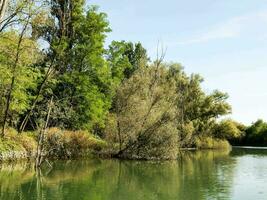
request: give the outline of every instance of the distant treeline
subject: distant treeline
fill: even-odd
[[[234,145],[238,145],[257,146],[267,146],[267,123],[260,119],[261,120],[258,120],[250,126],[247,127],[243,126],[241,130],[240,129],[241,133],[239,137],[234,139],[231,139],[231,144]]]
[[[231,107],[227,102],[228,95],[216,90],[208,94],[203,91],[201,87],[203,80],[199,74],[186,74],[181,65],[177,63],[164,63],[164,51],[158,50],[158,55],[155,60],[151,60],[142,44],[123,41],[113,41],[106,49],[104,45],[106,36],[111,30],[105,13],[99,12],[96,6],[92,6],[85,10],[85,0],[65,0],[61,1],[53,0],[46,1],[16,0],[9,2],[1,14],[0,37],[0,109],[1,137],[4,141],[8,127],[16,129],[18,133],[41,130],[44,135],[46,128],[57,127],[63,130],[83,130],[93,134],[107,143],[105,151],[113,156],[120,157],[145,159],[154,158],[171,158],[176,156],[178,147],[216,148],[228,146],[226,140],[240,137],[242,125],[230,120],[217,121],[220,117],[231,113]]]

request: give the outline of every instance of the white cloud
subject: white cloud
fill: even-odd
[[[253,35],[261,33],[261,37],[265,36],[267,35],[262,34],[262,30],[266,30],[267,24],[267,11],[263,11],[265,12],[259,12],[248,15],[246,15],[235,17],[225,22],[218,24],[206,29],[206,31],[201,31],[201,33],[199,34],[193,34],[194,36],[190,38],[186,38],[183,40],[179,41],[175,44],[182,45],[187,45],[192,44],[210,42],[208,41],[214,40],[232,38],[236,38],[244,34],[248,34]]]

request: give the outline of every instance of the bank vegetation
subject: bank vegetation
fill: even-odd
[[[135,43],[124,41],[113,41],[106,49],[104,45],[107,35],[111,30],[106,14],[99,11],[96,6],[91,6],[86,10],[84,0],[52,0],[46,1],[16,0],[7,2],[0,14],[0,118],[1,130],[0,151],[25,149],[28,153],[37,148],[37,153],[44,157],[71,158],[90,151],[112,157],[132,159],[167,159],[176,158],[179,148],[225,148],[229,146],[227,140],[238,138],[242,132],[239,124],[229,119],[221,120],[221,117],[231,113],[231,107],[227,101],[228,95],[217,90],[209,93],[204,92],[201,86],[203,79],[199,74],[187,74],[181,64],[164,62],[165,51],[158,47],[158,56],[153,60],[148,56],[146,50],[141,43]]]

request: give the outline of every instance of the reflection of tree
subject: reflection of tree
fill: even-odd
[[[117,191],[111,192],[111,199],[157,199],[163,200],[172,199],[207,199],[227,198],[229,194],[229,189],[231,185],[231,181],[233,165],[233,160],[227,156],[228,152],[216,152],[208,151],[206,152],[184,152],[181,158],[177,161],[160,163],[140,162],[123,162],[121,170],[120,191],[119,196]],[[102,199],[109,199],[108,196]]]
[[[21,162],[17,163],[2,163],[0,166],[0,198],[1,200],[10,199],[23,199],[23,193],[21,187],[22,183],[26,183],[31,181],[34,174],[33,166],[29,163],[25,162]]]
[[[180,199],[214,199],[227,198],[229,194],[232,181],[233,172],[234,164],[234,160],[228,156],[229,152],[217,151],[207,151],[203,152],[197,151],[192,153],[185,152],[180,165],[181,170],[183,172],[183,176],[180,181],[183,183],[183,187],[179,196]],[[186,188],[192,188],[189,193]]]
[[[239,156],[238,157],[242,156],[253,155],[259,157],[266,157],[267,155],[267,150],[266,148],[256,147],[252,148],[246,147],[242,147],[244,148],[233,148],[230,154],[230,155],[235,157]]]
[[[20,172],[12,179],[5,177],[8,181],[5,188],[1,183],[1,199],[5,200],[22,199],[28,200],[35,199],[50,199],[65,200],[72,199],[95,200],[139,200],[143,199],[147,200],[194,199],[209,199],[228,198],[232,180],[233,160],[228,156],[228,152],[216,152],[208,151],[206,152],[182,152],[180,157],[177,161],[155,162],[128,161],[112,160],[99,160],[95,159],[91,160],[63,162],[58,162],[54,163],[54,168],[49,172],[42,170],[41,178],[32,172],[33,168],[25,170],[23,167]],[[5,170],[0,170],[0,180],[5,175]],[[15,187],[7,189],[11,185]]]

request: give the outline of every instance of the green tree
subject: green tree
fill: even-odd
[[[241,124],[230,119],[220,121],[218,124],[215,125],[214,130],[214,135],[216,138],[220,138],[224,139],[233,140],[237,139],[243,136],[244,132],[243,131],[245,130],[245,126]]]
[[[174,63],[169,66],[169,73],[171,77],[173,77],[176,82],[176,92],[178,96],[176,105],[177,107],[177,122],[178,134],[180,137],[180,142],[182,146],[191,146],[195,143],[195,138],[201,136],[212,136],[213,132],[213,127],[216,123],[216,119],[231,112],[231,107],[226,101],[229,95],[216,90],[208,95],[202,90],[201,85],[203,78],[197,74],[193,74],[189,76],[183,71],[183,67],[179,64]]]
[[[107,60],[111,69],[113,80],[118,84],[123,80],[131,77],[131,76],[136,70],[142,66],[144,66],[148,65],[149,59],[147,55],[146,50],[142,45],[140,42],[134,44],[131,42],[119,41],[121,42],[115,41],[113,41],[109,47],[107,55]]]
[[[267,144],[267,123],[260,119],[259,119],[245,130],[246,135],[245,136],[242,140],[242,144],[249,145],[257,145],[262,146]]]
[[[0,82],[0,108],[1,110],[0,117],[3,128],[2,134],[4,134],[4,129],[7,123],[16,127],[19,121],[19,116],[23,114],[28,108],[33,97],[32,93],[36,88],[36,81],[39,75],[39,71],[32,66],[41,58],[39,52],[38,47],[36,41],[32,40],[28,37],[22,36],[15,31],[12,31],[3,33],[0,39],[0,71],[1,75]]]
[[[41,117],[40,109],[49,101],[51,95],[55,96],[55,108],[51,114],[50,121],[51,125],[71,129],[86,129],[91,130],[95,127],[100,127],[104,126],[104,120],[111,104],[113,81],[110,73],[110,69],[104,58],[105,51],[104,46],[104,41],[106,37],[106,33],[110,31],[109,25],[106,19],[106,14],[97,11],[97,7],[90,7],[85,13],[83,0],[77,1],[68,0],[64,1],[51,1],[50,7],[51,9],[51,15],[46,26],[36,26],[37,34],[42,36],[50,45],[47,54],[47,59],[45,60],[44,67],[49,69],[43,71],[51,71],[52,74],[46,82],[46,86],[42,88],[42,93],[35,109],[29,112],[40,113],[40,116],[32,116],[38,119]]]

